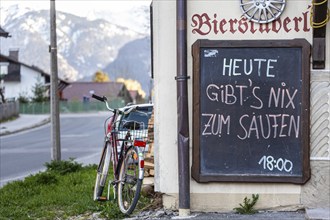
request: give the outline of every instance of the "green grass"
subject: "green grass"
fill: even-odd
[[[72,216],[83,214],[91,214],[96,212],[100,212],[102,217],[110,219],[120,219],[124,217],[118,208],[117,201],[103,202],[97,202],[93,201],[93,190],[96,174],[96,166],[83,166],[71,160],[70,161],[54,162],[46,164],[47,170],[34,175],[29,176],[22,181],[16,181],[8,184],[0,189],[0,219],[57,219],[66,219]],[[142,208],[148,204],[150,200],[141,196],[137,209]]]
[[[1,120],[0,119],[0,123],[3,123],[12,121],[18,118],[18,116],[11,116],[11,117]]]

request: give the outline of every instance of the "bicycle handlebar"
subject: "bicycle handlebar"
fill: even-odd
[[[107,99],[104,95],[103,97],[93,94],[92,93],[92,98],[93,98],[99,101],[104,102],[108,110],[114,113],[116,110],[111,108],[110,107],[107,101]],[[128,114],[132,111],[136,109],[136,107],[132,107],[125,111],[122,111],[118,109],[117,110],[119,113],[120,114],[124,114],[124,115]]]
[[[92,94],[92,97],[102,102],[108,101],[107,100],[107,98],[105,96],[101,97],[94,94]]]

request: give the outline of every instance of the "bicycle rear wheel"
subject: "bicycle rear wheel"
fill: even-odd
[[[118,204],[121,212],[127,215],[131,214],[135,208],[138,202],[140,195],[141,188],[143,179],[140,179],[139,176],[140,169],[139,168],[139,158],[137,150],[135,147],[130,147],[126,152],[122,161],[119,175],[118,192]]]
[[[111,146],[109,142],[105,142],[105,143],[100,161],[98,166],[97,171],[96,179],[94,189],[94,195],[93,197],[94,201],[105,200],[108,198],[102,195],[106,182],[109,170],[112,150],[111,152]]]

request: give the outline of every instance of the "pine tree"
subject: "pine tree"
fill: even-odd
[[[48,101],[48,97],[46,97],[46,89],[44,85],[39,78],[36,83],[32,89],[32,91],[34,95],[34,97],[32,97],[32,101],[35,102],[41,102]]]

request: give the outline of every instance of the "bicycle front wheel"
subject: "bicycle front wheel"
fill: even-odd
[[[105,142],[105,146],[104,146],[100,161],[97,170],[97,174],[94,189],[94,195],[93,197],[94,201],[102,200],[106,200],[108,198],[102,195],[106,182],[109,170],[110,163],[111,157],[111,146],[109,142]]]
[[[124,156],[121,166],[119,175],[118,192],[118,204],[121,212],[127,215],[131,214],[135,208],[138,202],[140,195],[141,188],[143,179],[143,174],[141,180],[139,177],[139,172],[143,172],[139,168],[139,158],[137,150],[135,147],[130,147],[127,151]]]

